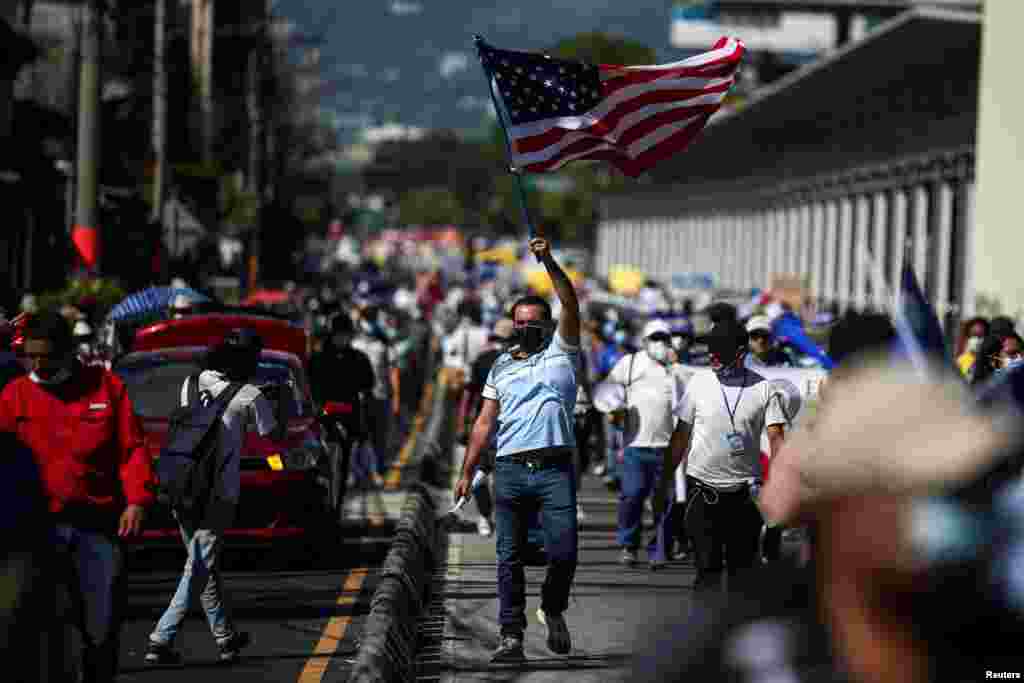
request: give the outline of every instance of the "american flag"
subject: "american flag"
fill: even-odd
[[[496,49],[478,38],[478,53],[492,89],[505,111],[513,169],[526,172],[553,172],[573,160],[607,160],[628,176],[636,177],[661,160],[688,146],[718,109],[735,81],[735,73],[746,48],[740,40],[722,37],[710,51],[670,64],[642,66],[597,65],[555,59],[546,55]]]

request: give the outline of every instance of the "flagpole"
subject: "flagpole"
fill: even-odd
[[[538,236],[528,208],[526,192],[521,171],[511,165],[512,149],[506,123],[504,119],[503,108],[494,91],[493,82],[493,76],[484,65],[484,60],[480,59],[481,66],[485,73],[489,92],[502,133],[505,142],[508,164],[508,170],[515,178],[515,182],[524,220],[528,229],[528,233],[531,240]],[[474,35],[473,41],[478,53],[478,58],[481,58],[480,49],[485,42],[481,35]]]

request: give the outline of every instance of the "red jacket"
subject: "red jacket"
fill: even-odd
[[[151,460],[144,446],[142,429],[123,382],[110,371],[98,366],[78,366],[72,378],[60,385],[39,385],[26,376],[11,381],[0,394],[0,432],[13,432],[31,450],[40,469],[51,512],[79,510],[92,517],[116,518],[127,504],[149,505],[154,499],[155,478]]]

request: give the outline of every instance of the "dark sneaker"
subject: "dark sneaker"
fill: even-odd
[[[148,640],[144,661],[148,665],[173,665],[180,664],[182,660],[180,654],[172,649],[169,644],[163,644]]]
[[[525,661],[522,636],[513,634],[502,634],[500,645],[492,655],[491,660],[492,663],[516,663]]]
[[[553,653],[563,655],[569,654],[571,647],[571,635],[568,629],[565,619],[562,615],[554,615],[548,614],[542,609],[538,607],[537,614],[538,620],[548,628],[547,646]]]
[[[251,640],[249,634],[245,632],[235,632],[229,639],[218,644],[220,652],[219,657],[221,662],[228,663],[236,661],[239,657],[242,649],[249,645]]]
[[[620,555],[619,562],[624,565],[631,566],[635,565],[638,561],[638,555],[636,551],[629,548],[623,548],[622,554]]]

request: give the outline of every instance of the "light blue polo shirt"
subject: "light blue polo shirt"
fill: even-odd
[[[497,359],[491,369],[482,393],[484,398],[499,401],[497,433],[497,458],[521,452],[554,447],[574,447],[573,414],[577,392],[576,368],[578,363],[579,347],[569,346],[557,332],[546,349],[523,360],[515,360],[508,352]]]

